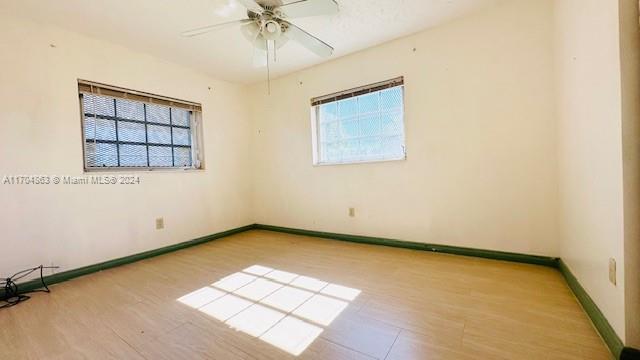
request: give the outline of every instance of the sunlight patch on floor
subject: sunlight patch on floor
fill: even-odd
[[[226,324],[232,328],[257,338],[296,356],[302,353],[322,332],[324,327],[329,326],[351,302],[360,294],[360,290],[336,284],[332,284],[315,278],[258,265],[253,265],[239,272],[227,276],[206,287],[196,290],[177,299],[181,303],[198,310]]]

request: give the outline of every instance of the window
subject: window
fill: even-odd
[[[322,165],[397,160],[401,160],[406,158],[404,131],[404,84],[403,77],[363,87],[312,99],[312,123],[314,143],[314,164]]]
[[[137,169],[171,168],[194,169],[201,168],[199,129],[200,105],[87,82],[79,81],[79,93],[82,112],[85,170],[120,168]]]

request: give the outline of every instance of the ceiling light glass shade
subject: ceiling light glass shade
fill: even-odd
[[[282,31],[281,28],[280,24],[279,24],[275,21],[269,21],[264,24],[264,25],[262,33],[263,37],[267,40],[277,40],[280,36]]]
[[[289,39],[285,36],[282,36],[281,31],[278,31],[278,36],[276,37],[269,36],[268,40],[260,30],[260,26],[256,23],[249,23],[241,27],[241,31],[244,37],[257,48],[264,51],[267,51],[266,40],[272,41],[271,49],[275,43],[275,49],[279,49],[287,43]]]

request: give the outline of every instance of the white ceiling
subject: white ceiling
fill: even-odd
[[[179,35],[182,31],[201,26],[245,18],[247,11],[233,0],[17,0],[4,2],[3,7],[20,15],[113,42],[200,70],[220,79],[240,83],[250,83],[266,80],[266,69],[253,67],[253,50],[237,28],[229,28],[194,38],[185,38]],[[336,53],[329,59],[319,58],[296,43],[290,42],[278,51],[278,59],[271,69],[273,78],[279,76],[429,28],[494,4],[500,0],[339,0],[340,12],[336,15],[291,20],[292,22],[333,46]]]

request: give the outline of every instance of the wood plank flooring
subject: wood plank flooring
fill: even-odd
[[[202,245],[83,277],[52,286],[52,294],[35,294],[31,300],[0,312],[0,352],[9,359],[316,359],[320,360],[363,359],[612,359],[610,354],[558,271],[546,267],[343,242],[262,231],[249,231]]]

